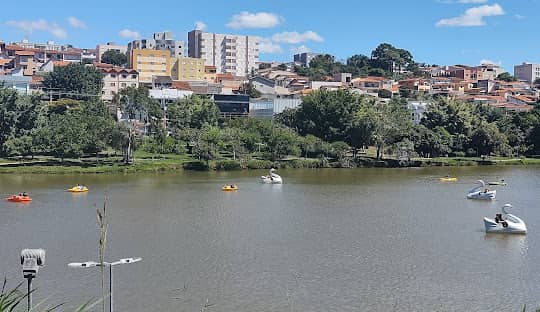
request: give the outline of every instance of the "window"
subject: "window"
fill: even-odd
[[[126,83],[121,83],[121,87],[123,88],[126,87]]]
[[[110,74],[111,78],[116,78],[116,74]]]
[[[137,79],[137,75],[134,74],[132,75],[131,76],[132,79]]]
[[[115,82],[111,82],[113,83],[110,83],[111,88],[112,87],[116,86]]]
[[[122,78],[125,79],[127,78],[127,74],[122,74]]]

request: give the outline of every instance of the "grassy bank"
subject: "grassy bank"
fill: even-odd
[[[119,173],[168,172],[182,170],[224,170],[222,171],[249,169],[290,168],[341,168],[374,167],[388,168],[405,167],[459,166],[512,165],[540,165],[540,159],[526,158],[503,158],[499,157],[486,159],[470,157],[415,158],[410,160],[388,159],[379,159],[369,156],[362,156],[355,159],[348,158],[343,160],[328,160],[292,157],[284,160],[274,161],[254,159],[239,161],[225,158],[207,162],[201,162],[188,155],[154,155],[137,151],[133,165],[124,165],[120,157],[116,156],[110,156],[98,158],[68,159],[63,160],[47,157],[37,157],[33,159],[0,159],[0,173],[6,173],[27,174],[31,173],[42,174],[65,174],[98,173],[110,174]]]

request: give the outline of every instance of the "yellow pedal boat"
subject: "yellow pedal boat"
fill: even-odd
[[[454,177],[443,177],[439,179],[442,182],[457,182],[458,180],[458,178]]]
[[[222,191],[236,191],[238,190],[238,186],[234,185],[226,185],[222,187]]]
[[[75,186],[67,190],[68,192],[77,193],[87,192],[90,190],[85,186]]]

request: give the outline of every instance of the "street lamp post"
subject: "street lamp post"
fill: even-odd
[[[23,273],[23,277],[27,279],[28,289],[27,299],[28,303],[27,311],[30,311],[32,306],[31,291],[31,285],[32,279],[36,277],[40,266],[44,266],[45,262],[45,250],[41,249],[23,249],[21,252],[20,257]]]
[[[113,267],[117,265],[133,263],[138,262],[143,259],[139,257],[134,258],[124,258],[114,262],[104,262],[102,263],[93,261],[89,261],[81,263],[69,263],[68,266],[74,268],[102,267],[101,266],[109,268],[109,312],[113,312]]]

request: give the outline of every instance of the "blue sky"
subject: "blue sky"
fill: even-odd
[[[154,31],[171,30],[178,39],[187,40],[187,32],[198,26],[212,32],[256,35],[263,38],[261,60],[290,61],[294,52],[308,50],[333,54],[340,60],[354,54],[368,54],[382,41],[411,51],[417,61],[440,64],[479,64],[483,59],[499,63],[511,72],[513,65],[524,61],[540,62],[540,43],[538,39],[540,0],[390,0],[370,1],[348,0],[334,1],[296,0],[199,0],[195,1],[175,0],[143,1],[113,0],[95,0],[91,1],[27,0],[23,10],[17,1],[5,1],[0,12],[0,39],[9,42],[27,38],[33,41],[53,40],[57,42],[70,43],[78,47],[94,47],[98,43],[113,41],[124,44],[136,37],[149,37]],[[152,9],[142,3],[152,3],[156,9]]]

